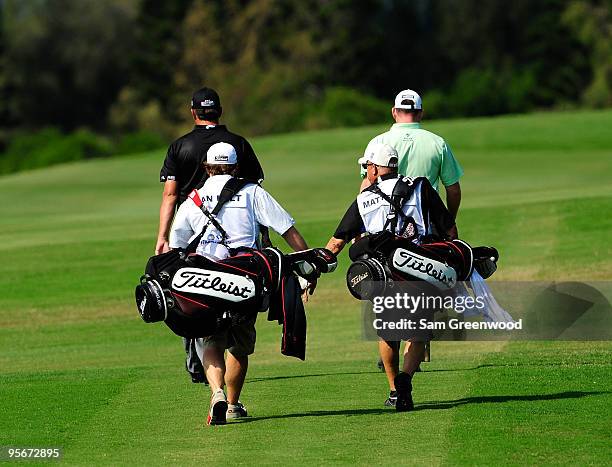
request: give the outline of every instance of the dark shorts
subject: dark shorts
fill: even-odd
[[[197,339],[197,346],[203,349],[214,347],[218,348],[227,349],[233,355],[238,357],[251,355],[254,351],[256,339],[256,331],[255,326],[256,318],[253,319],[240,325],[233,326],[225,330],[214,335],[199,339]]]

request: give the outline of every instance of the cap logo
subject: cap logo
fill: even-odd
[[[200,102],[200,105],[204,107],[207,106],[214,106],[215,104],[215,102],[214,101],[210,99],[206,99],[206,100]]]
[[[214,160],[217,162],[226,162],[229,160],[229,156],[225,154],[219,154],[214,156]]]

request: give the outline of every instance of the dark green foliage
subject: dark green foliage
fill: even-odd
[[[125,134],[121,136],[115,148],[115,154],[126,154],[137,153],[151,150],[158,149],[168,144],[168,141],[158,133],[154,133],[149,131],[140,131],[138,132]]]
[[[49,166],[61,163],[109,156],[113,154],[126,154],[146,151],[163,147],[167,142],[161,135],[149,132],[141,132],[125,134],[116,142],[109,138],[101,136],[85,129],[80,129],[68,134],[64,134],[56,128],[49,127],[33,133],[20,132],[12,138],[4,154],[0,155],[0,174],[16,172]]]
[[[321,101],[313,103],[307,114],[305,126],[309,128],[343,127],[360,126],[382,122],[390,115],[391,104],[373,97],[366,93],[354,89],[342,87],[331,87],[326,89]]]
[[[6,151],[0,159],[0,173],[8,173],[17,171],[42,167],[64,162],[74,161],[110,155],[113,150],[112,144],[106,139],[95,134],[88,130],[81,129],[67,135],[62,134],[57,128],[47,128],[33,133],[21,133],[13,137],[8,146]]]
[[[219,90],[224,108],[223,122],[237,131],[248,135],[389,121],[388,108],[399,89],[412,88],[423,94],[426,118],[475,116],[525,112],[545,108],[604,107],[612,104],[611,0],[515,0],[511,5],[502,0],[252,0],[108,0],[102,3],[94,0],[0,0],[0,154],[5,150],[15,132],[53,126],[67,132],[86,127],[108,135],[144,131],[163,135],[167,139],[183,133],[192,124],[188,106],[192,91],[206,84]],[[59,160],[55,155],[40,160]]]
[[[109,105],[114,101],[128,70],[128,52],[134,43],[132,28],[133,19],[137,11],[137,2],[133,0],[113,0],[101,2],[94,0],[46,0],[28,1],[8,0],[2,3],[5,40],[3,85],[10,89],[10,100],[7,106],[10,120],[25,128],[50,125],[70,129],[86,126],[97,128],[104,126]]]

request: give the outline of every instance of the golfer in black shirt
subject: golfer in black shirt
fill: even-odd
[[[238,176],[257,183],[263,180],[264,176],[261,166],[251,146],[245,138],[229,131],[225,125],[219,125],[219,119],[222,113],[222,109],[218,95],[212,88],[202,88],[194,93],[191,103],[191,112],[195,122],[195,127],[191,132],[179,138],[170,145],[160,173],[160,181],[165,185],[160,210],[160,218],[158,236],[155,251],[158,254],[168,251],[168,238],[171,225],[177,206],[182,203],[193,189],[202,185],[207,177],[202,165],[208,150],[213,144],[220,142],[230,143],[235,149],[238,157]]]

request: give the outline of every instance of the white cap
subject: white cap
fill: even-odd
[[[370,162],[378,166],[394,168],[398,167],[398,153],[393,147],[385,143],[372,143],[374,144],[369,144],[364,153],[364,156],[358,160],[358,164],[362,165]]]
[[[422,99],[418,93],[410,89],[406,89],[397,94],[394,104],[394,108],[412,110],[422,110]]]
[[[231,165],[237,163],[237,154],[234,147],[230,144],[224,142],[220,142],[212,145],[207,152],[207,156],[206,161],[208,164],[219,165]]]

